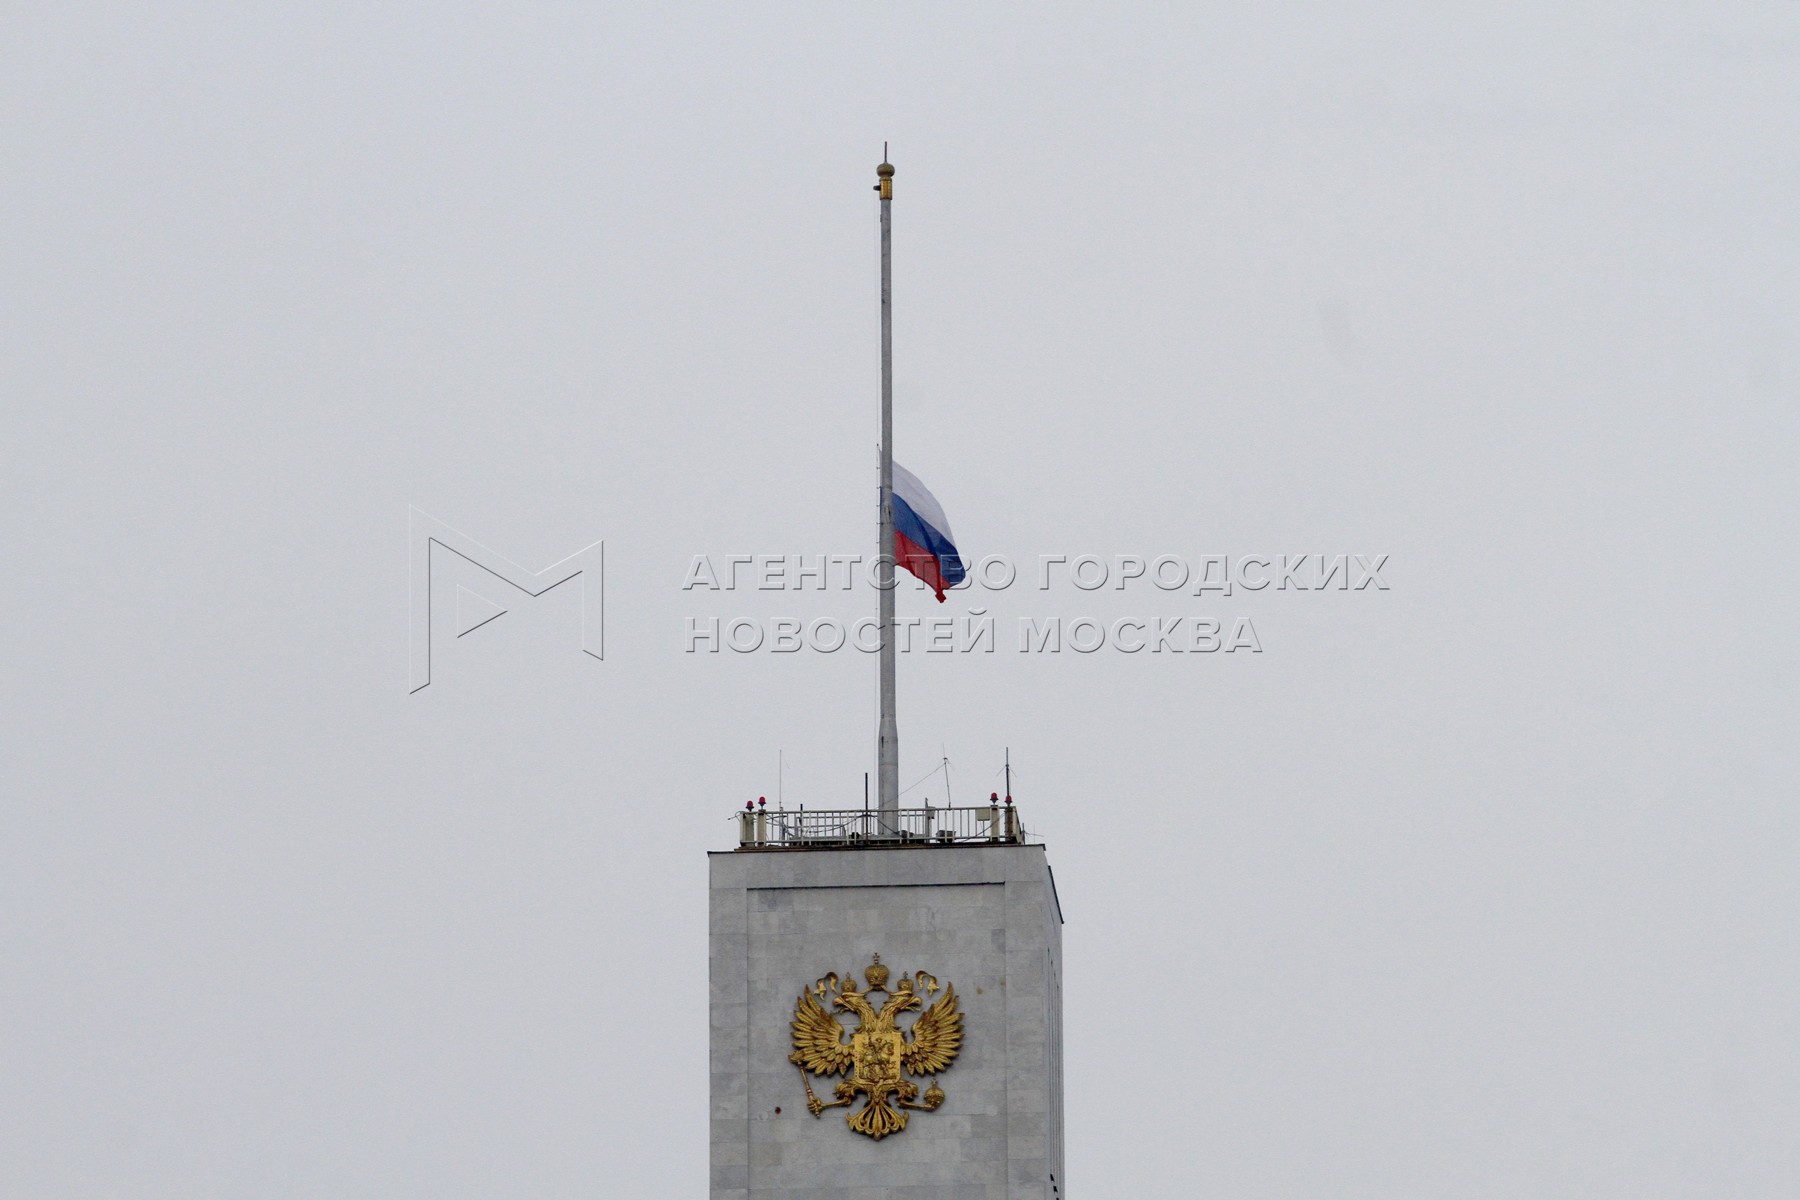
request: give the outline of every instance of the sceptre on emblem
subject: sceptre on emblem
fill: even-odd
[[[800,993],[792,1022],[794,1051],[788,1058],[800,1068],[809,1110],[817,1118],[825,1108],[850,1107],[860,1092],[868,1097],[865,1107],[845,1117],[850,1128],[877,1140],[906,1129],[909,1111],[935,1111],[946,1097],[934,1078],[950,1067],[960,1050],[962,1018],[953,986],[943,985],[943,996],[926,1008],[927,999],[939,990],[939,980],[923,971],[901,976],[894,991],[888,992],[889,970],[876,954],[865,974],[866,988],[859,991],[854,974],[828,974]],[[814,1093],[807,1075],[849,1074],[835,1086],[833,1102],[822,1102]],[[826,1006],[832,1010],[857,1014],[860,1026],[852,1033]],[[907,1029],[898,1027],[896,1017],[914,1009],[925,1009]],[[902,1073],[932,1078],[925,1094]],[[889,997],[877,1011],[872,998],[878,992]]]

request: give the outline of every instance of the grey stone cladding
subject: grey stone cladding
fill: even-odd
[[[734,852],[710,855],[711,1200],[1065,1200],[1062,1160],[1061,914],[1042,845],[961,845]],[[790,1023],[799,992],[829,972],[863,975],[876,953],[897,979],[920,969],[955,987],[964,1013],[962,1050],[938,1082],[947,1096],[940,1110],[910,1113],[909,1127],[878,1142],[847,1128],[844,1107],[809,1114],[800,1071],[791,1061]],[[837,1077],[812,1080],[821,1099],[830,1101]]]

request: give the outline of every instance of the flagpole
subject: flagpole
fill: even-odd
[[[891,208],[894,168],[886,160],[886,146],[884,142],[884,161],[877,167],[880,215],[881,420],[878,558],[880,718],[878,738],[878,819],[882,832],[890,834],[897,830],[899,805],[896,692],[894,527],[892,501],[893,482],[891,234]]]

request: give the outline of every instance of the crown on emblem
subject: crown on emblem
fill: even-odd
[[[889,968],[881,964],[879,954],[874,954],[871,966],[865,971],[865,977],[869,991],[886,991],[886,985],[890,974]]]

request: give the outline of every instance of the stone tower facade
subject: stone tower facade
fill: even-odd
[[[1061,912],[1044,847],[1026,842],[1013,811],[988,808],[902,813],[914,832],[856,833],[860,813],[787,815],[745,816],[741,848],[710,855],[710,949],[711,1197],[716,1200],[1064,1200],[1062,1154]],[[976,815],[958,833],[955,813]]]

